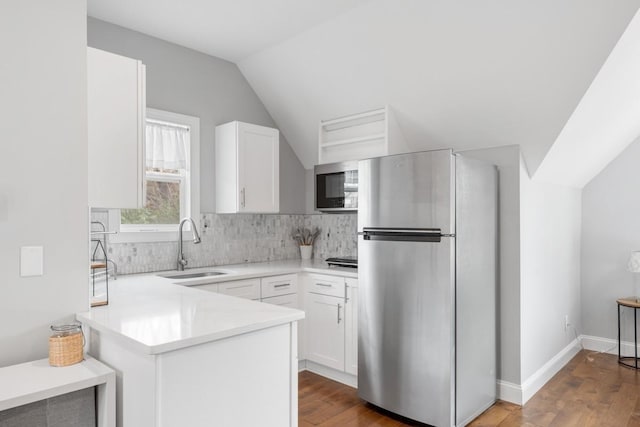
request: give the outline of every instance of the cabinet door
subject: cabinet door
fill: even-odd
[[[299,299],[299,294],[291,294],[278,296],[274,296],[261,299],[261,302],[297,309],[302,309]],[[304,360],[305,358],[304,350],[305,328],[304,320],[299,320],[298,323],[297,333],[298,337],[298,360]]]
[[[260,279],[249,279],[245,280],[241,280],[221,283],[218,286],[218,292],[222,294],[248,299],[256,300],[260,299]]]
[[[350,374],[357,375],[358,345],[358,296],[357,279],[345,279],[346,284],[347,300],[345,306],[345,371]]]
[[[279,133],[277,129],[238,122],[238,182],[239,212],[279,212]]]
[[[335,297],[308,293],[306,300],[306,344],[306,359],[342,371],[345,367],[345,335],[344,312],[344,298]]]
[[[92,48],[87,48],[88,116],[88,198],[90,207],[113,208],[138,208],[144,205],[144,163],[145,89],[145,69],[140,61]]]

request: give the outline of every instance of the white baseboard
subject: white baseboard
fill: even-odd
[[[497,383],[497,391],[498,389],[497,397],[498,399],[519,405],[522,405],[522,388],[520,385],[506,381],[498,380]]]
[[[526,380],[522,383],[522,406],[538,391],[563,367],[581,350],[577,339],[574,340]]]
[[[357,376],[333,369],[316,363],[308,360],[299,362],[299,370],[302,371],[306,370],[336,381],[349,386],[353,388],[357,388]]]
[[[580,337],[583,347],[587,350],[618,355],[617,339],[612,339],[585,335],[581,335]],[[621,346],[621,351],[623,355],[633,355],[633,350],[634,344],[631,342],[622,341]]]
[[[587,336],[581,336],[569,344],[520,385],[502,380],[497,380],[497,398],[501,400],[519,405],[523,405],[537,392],[580,351],[579,339],[586,350],[600,351],[611,349],[610,354],[617,354],[617,346],[613,348],[617,341],[603,338]],[[299,371],[308,370],[357,389],[357,377],[307,360],[303,360],[299,362]],[[633,343],[623,342],[623,354],[633,354]]]
[[[561,369],[580,351],[579,341],[576,338],[520,385],[506,381],[500,380],[497,381],[498,399],[519,405],[523,405],[537,392]]]

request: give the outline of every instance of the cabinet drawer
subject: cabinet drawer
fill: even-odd
[[[219,285],[217,283],[216,284],[212,284],[198,285],[192,287],[195,289],[217,293],[219,292],[218,289]]]
[[[341,277],[335,276],[311,274],[308,277],[308,291],[317,294],[335,296],[345,298],[345,279]]]
[[[284,306],[291,308],[298,308],[298,298],[297,294],[290,294],[288,295],[275,296],[271,297],[262,299],[262,302],[275,305]]]
[[[263,278],[261,281],[262,285],[262,298],[267,298],[282,295],[295,294],[298,290],[298,276],[294,273],[289,275],[276,276]]]
[[[223,282],[218,285],[218,292],[227,295],[248,299],[260,299],[260,279],[246,279],[248,280],[243,280],[228,282]]]

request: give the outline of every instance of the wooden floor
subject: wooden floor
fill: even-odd
[[[640,372],[618,365],[616,356],[582,351],[570,362],[523,407],[500,401],[486,411],[469,425],[475,427],[495,426],[506,427],[525,426],[530,427],[605,426],[615,427],[628,426],[640,426]],[[358,399],[355,389],[308,372],[301,372],[299,378],[299,427],[318,426],[419,426],[379,412],[371,406]]]

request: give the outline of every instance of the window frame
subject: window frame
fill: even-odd
[[[189,127],[189,147],[187,147],[188,157],[188,174],[181,179],[181,191],[186,190],[190,201],[186,214],[197,222],[200,216],[200,118],[151,108],[146,109],[145,125],[147,119],[169,122]],[[110,243],[150,242],[178,241],[178,224],[122,225],[121,220],[120,209],[108,209],[110,230],[118,233],[110,235]],[[193,239],[190,223],[186,223],[183,232],[183,240]],[[171,178],[156,173],[158,180]],[[181,213],[183,210],[183,203],[181,199]],[[145,171],[145,182],[148,177]],[[146,161],[143,157],[142,162]]]

